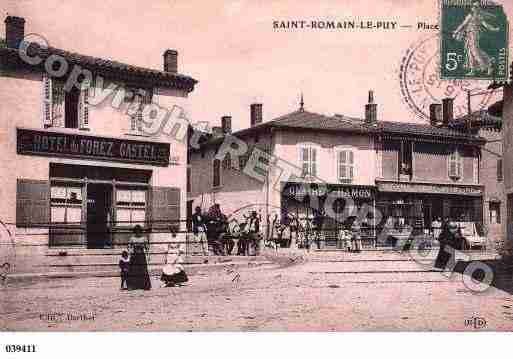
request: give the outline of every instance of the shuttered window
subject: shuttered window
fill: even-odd
[[[89,129],[89,99],[91,90],[89,83],[84,83],[81,88],[80,92],[79,109],[79,115],[80,129]]]
[[[125,101],[130,103],[129,108],[127,112],[130,118],[130,132],[134,134],[144,134],[143,129],[143,110],[145,105],[152,103],[153,93],[152,89],[148,89],[128,88],[127,86],[126,91]]]
[[[50,202],[49,198],[50,190],[50,185],[49,181],[44,181],[24,179],[18,179],[17,182],[16,205],[16,222],[18,227],[45,227],[49,225],[50,219]]]
[[[502,163],[502,159],[498,159],[497,162],[497,180],[498,182],[502,182],[503,180],[503,172],[502,167],[503,167]]]
[[[490,224],[500,224],[501,222],[500,206],[500,202],[490,202],[489,205],[489,218]]]
[[[310,177],[308,176],[315,177],[317,174],[317,149],[314,147],[301,147],[300,150],[300,162],[302,170],[302,177]]]
[[[448,173],[449,177],[457,179],[461,177],[462,173],[462,158],[459,152],[457,150],[455,151],[449,155],[448,162]]]
[[[51,80],[52,88],[52,95],[51,126],[56,127],[65,127],[65,98],[64,83],[61,81]]]
[[[48,127],[52,126],[52,82],[49,76],[45,73],[43,73],[42,84],[42,96],[43,100],[42,105],[43,127]]]
[[[337,160],[338,180],[341,182],[349,182],[353,180],[354,176],[354,155],[353,151],[349,150],[342,150],[337,152]]]
[[[44,127],[58,127],[89,129],[89,100],[91,88],[89,83],[84,83],[79,91],[75,86],[69,91],[64,91],[64,82],[57,79],[53,79],[46,74],[43,74],[42,84],[43,90],[42,98],[43,124]]]
[[[169,232],[169,225],[178,226],[180,218],[180,191],[178,188],[170,187],[153,187],[151,190],[152,203],[151,212],[151,223],[153,231],[162,231]]]

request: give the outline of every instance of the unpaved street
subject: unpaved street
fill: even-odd
[[[460,274],[455,273],[451,279],[422,267],[396,254],[384,256],[362,254],[361,257],[336,256],[310,260],[285,266],[276,264],[246,267],[233,271],[228,268],[209,273],[201,273],[191,276],[188,286],[176,288],[159,288],[158,279],[154,279],[154,290],[148,291],[119,292],[117,278],[62,279],[35,283],[17,283],[3,289],[0,293],[3,297],[1,310],[2,330],[176,330],[180,331],[221,330],[239,331],[316,330],[500,330],[511,331],[513,327],[513,296],[505,291],[492,288],[481,294],[472,293],[463,285]],[[465,324],[466,320],[475,317],[486,319],[486,327],[475,328]]]

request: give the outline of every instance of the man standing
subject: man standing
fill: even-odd
[[[202,213],[200,206],[195,207],[195,212],[192,216],[192,229],[195,239],[201,244],[202,250],[204,255],[209,255],[208,243],[206,233],[205,221],[205,217]]]
[[[361,227],[357,220],[355,220],[352,225],[352,232],[351,239],[352,251],[356,253],[362,252],[361,251],[362,246],[361,239]]]
[[[248,224],[248,234],[249,246],[246,247],[246,255],[249,255],[249,247],[255,248],[254,249],[253,253],[258,256],[260,252],[260,219],[257,215],[257,211],[252,211]]]

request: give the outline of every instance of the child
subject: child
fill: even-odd
[[[169,244],[171,245],[168,248],[168,254],[166,257],[166,264],[164,265],[161,277],[162,284],[161,287],[181,286],[188,281],[188,278],[183,267],[185,251],[179,246]]]
[[[351,242],[352,246],[352,252],[357,253],[361,252],[362,247],[361,238],[361,229],[360,224],[356,221],[355,221],[352,226],[351,230],[352,230]]]
[[[122,252],[121,257],[119,263],[120,270],[121,284],[120,290],[126,290],[128,289],[127,284],[127,279],[128,277],[130,260],[129,259],[128,253],[126,250]]]
[[[1,266],[0,277],[0,281],[2,286],[5,286],[7,283],[7,276],[10,270],[10,264],[7,262],[6,262]]]

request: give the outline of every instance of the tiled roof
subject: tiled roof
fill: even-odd
[[[189,92],[193,90],[197,80],[185,75],[141,67],[101,58],[79,54],[52,47],[45,48],[33,43],[29,47],[27,52],[29,56],[40,56],[43,61],[36,66],[32,66],[22,61],[16,49],[8,48],[0,48],[0,58],[3,64],[8,64],[30,68],[35,67],[42,69],[45,60],[52,55],[58,55],[63,57],[68,61],[70,65],[78,65],[91,71],[96,74],[111,78],[155,86],[180,89]]]
[[[378,126],[379,132],[390,134],[421,136],[455,139],[478,140],[479,138],[474,135],[449,128],[433,126],[429,124],[422,124],[402,122],[395,122],[379,121]]]
[[[435,141],[444,140],[449,140],[471,142],[482,142],[486,140],[478,136],[455,129],[449,128],[436,127],[429,124],[422,124],[402,122],[379,121],[375,124],[368,124],[362,119],[355,118],[341,115],[330,116],[304,111],[295,111],[270,121],[259,124],[253,127],[247,128],[233,133],[233,135],[242,139],[246,135],[250,135],[256,132],[269,130],[271,128],[276,128],[296,130],[314,130],[323,131],[346,132],[374,135],[383,135],[430,138],[435,139]],[[204,139],[202,146],[218,145],[224,141],[224,137],[213,137],[210,133],[202,138]]]
[[[263,124],[264,125],[281,128],[294,128],[353,132],[366,133],[384,134],[418,136],[456,139],[473,140],[479,139],[476,136],[453,129],[441,127],[436,127],[429,124],[412,123],[404,122],[379,121],[375,124],[368,124],[362,119],[338,115],[330,117],[320,114],[303,111],[297,111]]]
[[[368,125],[363,120],[337,115],[330,117],[323,115],[306,111],[296,111],[273,120],[267,124],[274,127],[283,128],[298,128],[307,129],[330,130],[366,133],[372,131],[375,126]]]
[[[487,128],[494,127],[498,129],[502,128],[502,118],[496,116],[490,115],[488,110],[483,109],[472,113],[472,114],[464,116],[453,121],[450,125],[451,128],[458,129],[463,129],[468,124],[469,118],[471,121],[471,126],[477,128]]]
[[[475,135],[455,129],[431,126],[430,124],[422,124],[402,122],[379,121],[375,124],[368,124],[362,119],[340,115],[328,116],[316,113],[305,111],[296,111],[261,124],[235,132],[233,135],[241,138],[254,132],[267,130],[271,128],[293,129],[300,130],[337,131],[365,134],[400,136],[431,138],[465,141],[483,141],[483,139]],[[211,135],[205,144],[214,144],[223,142],[223,138],[213,138]]]

